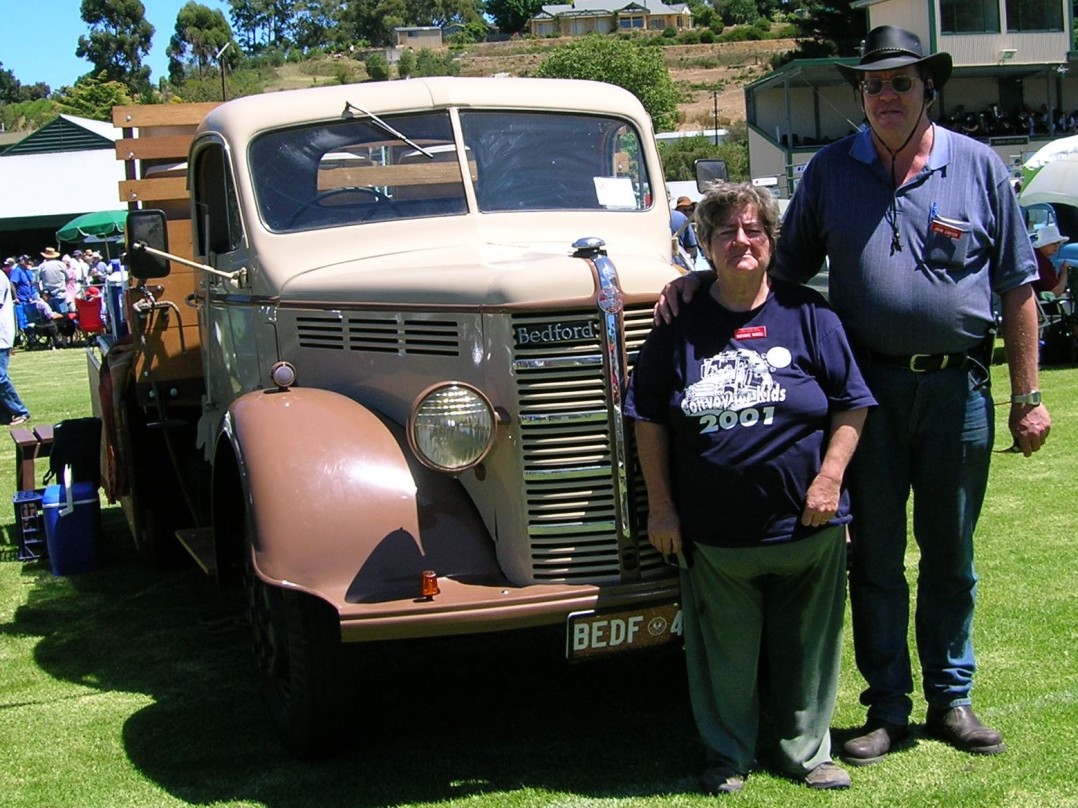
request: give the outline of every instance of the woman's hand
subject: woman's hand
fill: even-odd
[[[819,527],[827,524],[836,514],[839,504],[841,492],[841,481],[818,473],[810,485],[806,495],[805,506],[800,520],[803,525],[809,527]]]
[[[662,555],[672,555],[682,550],[682,539],[680,529],[680,521],[675,508],[671,505],[662,507],[651,507],[649,511],[648,524],[648,540]]]
[[[702,282],[700,277],[694,272],[690,272],[671,281],[665,285],[656,304],[653,315],[653,322],[657,325],[661,322],[669,324],[679,313],[680,304],[689,302],[700,288]]]

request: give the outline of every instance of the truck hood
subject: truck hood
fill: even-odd
[[[594,301],[596,285],[589,262],[572,256],[567,244],[508,244],[474,243],[424,249],[409,244],[397,252],[310,268],[293,274],[279,289],[281,302],[320,304],[391,304],[498,307],[558,302],[577,303]],[[630,297],[655,295],[677,272],[662,255],[645,255],[610,251],[609,257],[617,267],[620,289]]]

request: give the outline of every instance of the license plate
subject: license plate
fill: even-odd
[[[682,638],[681,607],[675,603],[615,611],[591,611],[571,613],[567,619],[567,635],[566,656],[570,661],[613,653],[643,649],[666,644]]]

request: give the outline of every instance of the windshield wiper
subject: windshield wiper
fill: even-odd
[[[342,117],[348,118],[353,117],[353,112],[358,112],[369,118],[374,124],[386,134],[398,138],[414,149],[430,159],[434,159],[434,155],[429,151],[416,143],[405,135],[394,128],[380,118],[375,114],[357,105],[346,101],[345,107],[342,113]]]

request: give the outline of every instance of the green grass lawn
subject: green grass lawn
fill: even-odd
[[[511,639],[477,638],[368,650],[360,683],[368,708],[355,730],[355,745],[334,759],[307,765],[288,758],[277,743],[261,704],[239,609],[193,569],[153,570],[138,560],[117,509],[105,508],[101,569],[89,574],[58,579],[40,564],[15,562],[10,533],[14,512],[7,506],[8,545],[0,548],[0,799],[0,806],[148,806],[518,806],[607,807],[713,805],[694,790],[701,757],[688,709],[680,658],[676,652],[568,667],[561,660],[562,637],[557,630]],[[805,803],[840,806],[1078,806],[1078,607],[1075,544],[1078,508],[1074,487],[1078,441],[1078,369],[1051,369],[1042,373],[1042,386],[1055,422],[1047,447],[1032,459],[1002,452],[995,456],[989,498],[978,534],[980,601],[975,629],[979,663],[975,703],[985,721],[1003,730],[1010,750],[996,757],[972,757],[921,736],[877,766],[852,770],[853,789],[840,793],[816,793],[767,773],[752,775],[743,793],[724,798],[742,806]],[[10,371],[37,424],[89,415],[84,355],[70,351],[16,353]],[[847,651],[834,729],[843,738],[863,720],[848,633]],[[14,490],[13,451],[9,443],[0,484]],[[1002,403],[1009,394],[1005,369],[997,366],[995,398]],[[1009,446],[1005,424],[999,423],[998,447]]]

